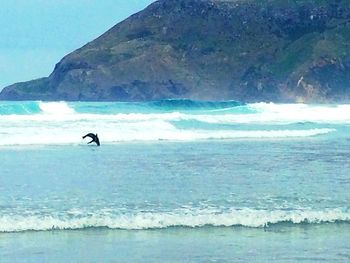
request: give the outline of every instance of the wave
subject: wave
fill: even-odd
[[[160,140],[177,141],[213,140],[232,139],[297,138],[308,137],[328,134],[337,131],[333,128],[316,126],[312,124],[301,126],[264,125],[244,126],[235,124],[247,122],[259,123],[263,120],[267,120],[268,110],[259,110],[263,113],[246,114],[218,113],[199,113],[174,111],[170,112],[124,113],[111,114],[79,113],[74,105],[64,102],[26,102],[18,105],[25,107],[32,107],[36,114],[16,114],[2,115],[0,119],[0,146],[19,145],[38,145],[77,144],[82,143],[81,135],[91,132],[98,133],[102,144],[135,141],[156,141]],[[275,107],[279,109],[285,107],[267,104],[253,104],[248,107],[255,107],[254,111],[259,111],[258,107]],[[96,103],[92,105],[99,107],[104,104]],[[228,102],[230,107],[236,102]],[[221,124],[231,125],[225,127]],[[277,119],[273,117],[270,121]],[[185,102],[190,104],[195,102]]]
[[[196,120],[209,123],[228,124],[238,123],[243,124],[270,124],[279,123],[283,124],[290,123],[350,123],[350,105],[317,105],[295,104],[282,104],[266,103],[244,104],[234,101],[225,101],[217,102],[184,100],[159,100],[161,101],[143,102],[139,103],[107,102],[98,103],[94,102],[37,102],[33,101],[29,102],[0,102],[0,116],[13,115],[70,115],[74,114],[83,117],[87,115],[114,115],[118,116],[138,114],[141,116],[152,117],[157,114],[161,117],[166,117],[172,114],[183,120]]]
[[[196,101],[188,99],[167,99],[169,100],[164,100],[152,101],[147,103],[148,106],[158,108],[171,110],[186,109],[221,109],[232,108],[245,105],[246,104],[236,101]]]
[[[58,114],[63,115],[76,113],[74,112],[76,111],[65,102],[49,102],[43,103],[45,102],[38,102],[39,107],[42,113],[45,114],[49,114],[56,115]]]
[[[14,102],[8,101],[4,102],[0,102],[0,115],[13,115],[46,114],[62,114],[83,113],[108,114],[127,113],[134,112],[134,113],[157,112],[182,111],[215,110],[220,110],[231,109],[240,106],[244,106],[245,104],[235,101],[197,101],[186,99],[173,99],[169,100],[162,100],[146,102],[68,102],[48,102],[36,101]]]
[[[50,102],[32,101],[16,102],[6,101],[2,101],[0,104],[0,116],[13,115],[20,115],[53,114],[70,114],[75,113],[74,107],[65,102]]]
[[[350,123],[350,117],[349,113],[350,109],[350,105],[318,105],[296,104],[285,104],[263,103],[256,103],[248,105],[255,113],[236,120],[242,123],[279,123],[283,124],[294,123],[346,123]]]
[[[315,136],[327,134],[336,131],[333,129],[324,128],[319,129],[299,130],[225,130],[191,130],[179,129],[167,122],[161,121],[151,121],[131,123],[127,122],[121,123],[120,122],[110,123],[76,123],[73,121],[64,125],[60,124],[42,125],[39,127],[36,125],[30,127],[31,123],[25,123],[21,129],[15,127],[2,128],[2,134],[7,135],[0,137],[0,146],[23,145],[49,145],[72,144],[82,143],[81,136],[86,133],[97,130],[102,144],[138,141],[183,141],[237,139],[263,139],[286,138],[299,138]]]
[[[191,120],[214,124],[276,124],[319,123],[323,124],[350,123],[350,105],[317,105],[295,104],[282,104],[266,103],[244,104],[234,101],[211,102],[207,101],[177,100],[163,100],[157,101],[137,103],[109,102],[69,102],[0,102],[0,117],[5,118],[10,116],[19,120],[27,118],[39,119],[52,118],[52,115],[59,116],[64,120],[64,116],[68,119],[75,118],[76,120],[90,118],[105,118],[112,115],[114,119],[125,119],[130,118],[131,120],[136,118],[146,120],[155,118],[170,121]]]
[[[283,223],[297,224],[312,224],[335,223],[341,222],[350,223],[350,212],[335,209],[322,211],[304,210],[294,210],[290,211],[278,210],[272,211],[247,209],[242,209],[232,210],[225,212],[220,212],[213,210],[202,210],[198,211],[188,210],[182,210],[171,212],[143,212],[132,214],[126,214],[114,215],[103,212],[100,213],[96,212],[91,216],[74,215],[70,214],[65,216],[37,216],[33,215],[29,216],[14,215],[8,216],[4,215],[0,217],[0,232],[42,231],[53,230],[73,230],[89,228],[104,228],[130,230],[155,229],[164,229],[172,227],[183,227],[198,228],[207,226],[218,227],[234,227],[236,226],[254,228],[261,228],[276,225]]]
[[[18,102],[2,102],[4,101],[0,102],[0,116],[3,115],[15,115],[19,114],[20,115],[38,114],[42,111],[41,110],[39,106],[39,103],[29,101],[20,103]]]
[[[248,109],[245,104],[235,101],[197,101],[186,99],[171,99],[167,100],[161,100],[145,102],[99,102],[101,103],[90,102],[70,103],[78,113],[86,113],[107,114],[130,113],[150,113],[171,112],[175,111],[186,112],[191,111],[195,112],[206,111],[222,111],[231,110],[235,112],[240,112],[245,113]]]

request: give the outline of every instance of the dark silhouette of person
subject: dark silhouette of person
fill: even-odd
[[[86,139],[84,138],[88,137],[92,139],[90,142],[87,143],[89,144],[93,142],[95,142],[97,146],[100,146],[100,142],[97,134],[89,133],[85,135],[81,138]]]

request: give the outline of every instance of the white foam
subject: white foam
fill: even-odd
[[[336,130],[327,128],[291,130],[286,129],[272,130],[214,130],[192,129],[179,129],[169,122],[157,119],[145,121],[121,121],[110,118],[109,120],[103,119],[88,119],[77,121],[73,120],[66,120],[62,121],[59,119],[32,121],[6,121],[0,120],[0,132],[6,136],[0,136],[0,145],[26,145],[73,144],[82,143],[81,136],[92,131],[98,133],[102,144],[109,143],[136,141],[156,141],[160,140],[183,141],[190,141],[212,139],[232,139],[279,138],[308,137],[330,133]]]
[[[74,144],[81,143],[80,138],[85,133],[92,132],[100,134],[101,143],[110,143],[130,141],[148,141],[165,140],[184,141],[214,139],[234,139],[275,138],[307,137],[331,133],[336,130],[331,128],[299,129],[286,129],[281,125],[272,130],[266,130],[263,125],[260,130],[238,129],[222,129],[214,124],[280,124],[311,121],[321,123],[350,122],[350,105],[328,106],[312,106],[300,104],[281,105],[261,103],[248,105],[257,113],[243,114],[193,114],[176,112],[164,113],[154,113],[86,114],[78,113],[65,102],[51,102],[47,103],[39,102],[42,114],[22,115],[3,115],[0,119],[0,141],[0,145],[57,144]],[[208,130],[197,128],[178,128],[173,124],[184,120],[189,121],[193,120],[211,124],[213,129]]]
[[[39,102],[39,106],[41,110],[44,114],[56,114],[60,115],[71,114],[75,113],[74,109],[70,107],[67,103],[62,101],[63,102]]]
[[[307,122],[322,123],[350,123],[350,105],[323,105],[319,106],[302,104],[283,104],[263,103],[249,104],[250,111],[255,113],[237,114],[228,113],[216,114],[195,114],[175,112],[165,113],[143,113],[97,114],[77,114],[74,109],[64,102],[52,102],[46,103],[40,102],[39,105],[44,114],[26,115],[5,115],[1,117],[3,120],[14,121],[47,121],[51,120],[70,121],[100,120],[111,121],[144,121],[157,120],[170,121],[193,120],[209,123],[216,124],[283,124]]]
[[[248,121],[253,122],[259,122],[257,121],[274,123],[278,122],[287,123],[306,122],[325,123],[350,123],[350,105],[318,105],[296,104],[285,104],[263,103],[257,103],[255,104],[251,104],[248,106],[257,111],[257,113],[252,115]]]
[[[323,124],[327,123],[332,124],[337,124],[341,123],[348,124],[350,123],[350,105],[319,105],[293,104],[256,103],[247,105],[250,109],[251,113],[239,114],[234,114],[230,113],[217,115],[213,114],[189,115],[183,114],[178,117],[184,120],[197,120],[203,122],[215,124],[289,124],[307,122],[319,123]]]
[[[113,215],[109,213],[96,211],[92,216],[83,216],[79,213],[75,218],[73,214],[58,217],[50,216],[26,216],[14,215],[8,216],[4,215],[0,217],[0,232],[15,232],[31,230],[41,231],[55,229],[81,229],[95,227],[105,227],[113,229],[140,230],[138,229],[159,229],[171,227],[199,227],[208,226],[225,227],[240,226],[257,228],[280,223],[287,222],[295,224],[306,223],[318,224],[323,223],[346,222],[350,221],[350,213],[337,209],[329,209],[324,211],[304,210],[299,210],[287,211],[279,210],[271,211],[245,208],[243,209],[235,209],[225,212],[220,212],[214,209],[200,210],[179,210],[171,212],[154,213],[148,212],[132,214],[125,214]]]

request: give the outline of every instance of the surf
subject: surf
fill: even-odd
[[[323,136],[336,133],[339,129],[336,125],[350,123],[350,117],[346,114],[350,109],[350,105],[327,105],[278,104],[268,103],[244,104],[235,101],[219,102],[180,100],[165,100],[159,101],[133,103],[117,102],[113,103],[83,102],[0,102],[0,134],[5,135],[0,138],[0,146],[23,145],[48,145],[79,144],[81,136],[90,132],[99,133],[101,141],[105,143],[159,141],[188,141],[209,140],[272,139],[307,138],[318,136]],[[304,122],[308,125],[300,125]]]
[[[304,224],[327,224],[350,223],[350,212],[339,209],[330,209],[322,211],[312,210],[275,210],[271,211],[246,208],[240,209],[231,209],[225,212],[219,211],[214,209],[202,210],[180,210],[168,212],[140,212],[125,214],[121,214],[117,213],[113,214],[102,211],[96,211],[88,216],[77,212],[59,216],[47,215],[14,215],[8,216],[4,215],[0,216],[0,232],[46,231],[57,230],[72,230],[92,228],[104,228],[124,230],[140,230],[165,229],[175,227],[179,227],[200,228],[209,226],[214,227],[236,227],[263,228],[283,224],[297,225]]]
[[[187,100],[166,100],[164,101],[133,103],[91,103],[69,102],[1,102],[2,114],[0,120],[0,146],[23,145],[46,145],[79,144],[82,135],[91,132],[98,133],[104,143],[159,141],[235,140],[240,139],[273,139],[304,138],[331,134],[338,130],[334,127],[314,125],[316,113],[308,117],[307,112],[315,110],[313,106],[301,105],[251,104],[245,105],[234,101],[222,102],[199,102]],[[333,113],[339,118],[335,111],[345,111],[349,108],[344,106],[332,107]],[[308,127],[301,127],[298,123],[306,121],[312,121]],[[322,107],[317,112],[326,111],[327,107]],[[293,111],[297,111],[298,118],[294,115]],[[297,125],[286,126],[291,122]],[[306,111],[306,113],[299,115],[301,111]],[[345,118],[343,113],[340,118]],[[327,122],[323,118],[322,123]]]

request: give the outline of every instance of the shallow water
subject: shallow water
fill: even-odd
[[[0,254],[1,262],[132,262],[348,262],[350,258],[350,247],[345,240],[349,240],[350,236],[349,225],[331,225],[293,226],[281,226],[269,228],[268,230],[243,228],[200,228],[196,229],[184,228],[173,228],[161,230],[138,230],[134,231],[99,229],[94,229],[70,231],[54,231],[13,233],[0,235]]]

